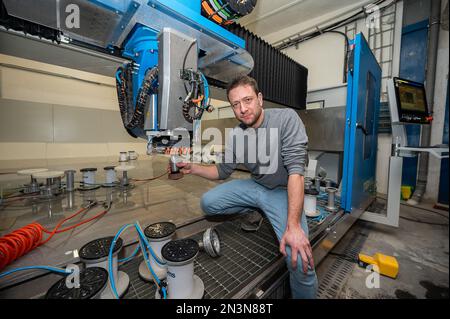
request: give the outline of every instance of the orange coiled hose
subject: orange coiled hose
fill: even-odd
[[[38,223],[32,223],[9,234],[3,237],[0,237],[0,269],[2,269],[15,260],[20,257],[39,246],[42,239],[43,233],[43,227]]]
[[[60,221],[52,231],[47,230],[40,224],[36,222],[32,223],[14,231],[0,238],[0,270],[2,269],[17,259],[34,249],[46,243],[56,234],[64,232],[73,229],[100,217],[106,214],[110,210],[105,210],[94,216],[78,223],[75,225],[59,230],[62,224],[80,214],[89,210],[93,206],[89,206],[81,209],[74,214]],[[49,234],[48,238],[43,241],[43,233]]]

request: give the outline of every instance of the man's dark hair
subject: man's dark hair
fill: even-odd
[[[245,85],[251,86],[256,94],[257,96],[260,92],[258,85],[255,79],[249,76],[245,75],[241,75],[237,77],[228,85],[228,87],[226,92],[227,94],[227,99],[230,91],[235,88],[241,86],[247,86]]]

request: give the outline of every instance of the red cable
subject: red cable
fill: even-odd
[[[55,230],[51,232],[51,237],[55,234],[59,234],[78,227],[91,221],[99,218],[104,215],[109,211],[105,210],[100,213],[86,220],[80,222],[75,225],[67,227],[63,229],[55,231],[57,228],[53,229]],[[50,233],[48,230],[44,229],[43,230],[44,232],[49,233]],[[48,237],[45,242],[41,243],[43,244],[46,243],[49,239]]]
[[[58,230],[61,225],[67,221],[88,210],[93,207],[89,207],[81,209],[74,214],[60,221],[52,231],[47,230],[40,224],[36,222],[32,223],[14,231],[0,238],[0,270],[2,269],[20,257],[26,254],[32,250],[48,242],[55,234],[62,233],[80,226],[91,221],[101,217],[106,214],[109,210],[105,210],[95,216],[80,222],[75,225]],[[43,233],[46,233],[50,234],[46,240],[42,241]]]

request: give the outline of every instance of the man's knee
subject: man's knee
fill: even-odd
[[[308,264],[306,273],[305,271],[304,273],[302,259],[300,255],[298,255],[297,264],[297,266],[295,270],[292,266],[290,253],[286,259],[286,264],[289,271],[291,275],[295,280],[296,281],[303,285],[308,286],[315,284],[316,280],[316,276],[315,269],[311,268],[309,264]]]
[[[317,276],[314,269],[311,269],[308,265],[307,273],[304,272],[302,263],[301,258],[298,258],[297,268],[295,269],[292,267],[290,259],[286,259],[287,267],[289,271],[290,275],[290,282],[292,297],[295,299],[315,299],[316,297],[318,285]]]
[[[206,215],[213,215],[217,213],[217,209],[215,206],[216,201],[215,197],[210,193],[212,192],[207,192],[201,197],[200,204],[201,208]]]

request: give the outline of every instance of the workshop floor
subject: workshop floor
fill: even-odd
[[[376,283],[372,274],[357,265],[338,256],[328,255],[317,268],[319,283],[319,298],[358,299],[372,298],[385,299],[400,299],[411,298],[424,299],[449,298],[449,212],[433,209],[433,204],[421,204],[422,209],[401,205],[401,216],[399,229],[358,220],[333,250],[334,253],[355,256],[360,252],[370,255],[379,252],[396,257],[399,264],[399,273],[396,279],[381,276],[379,280],[379,288],[369,288]],[[384,206],[385,200],[378,200],[377,205]]]

